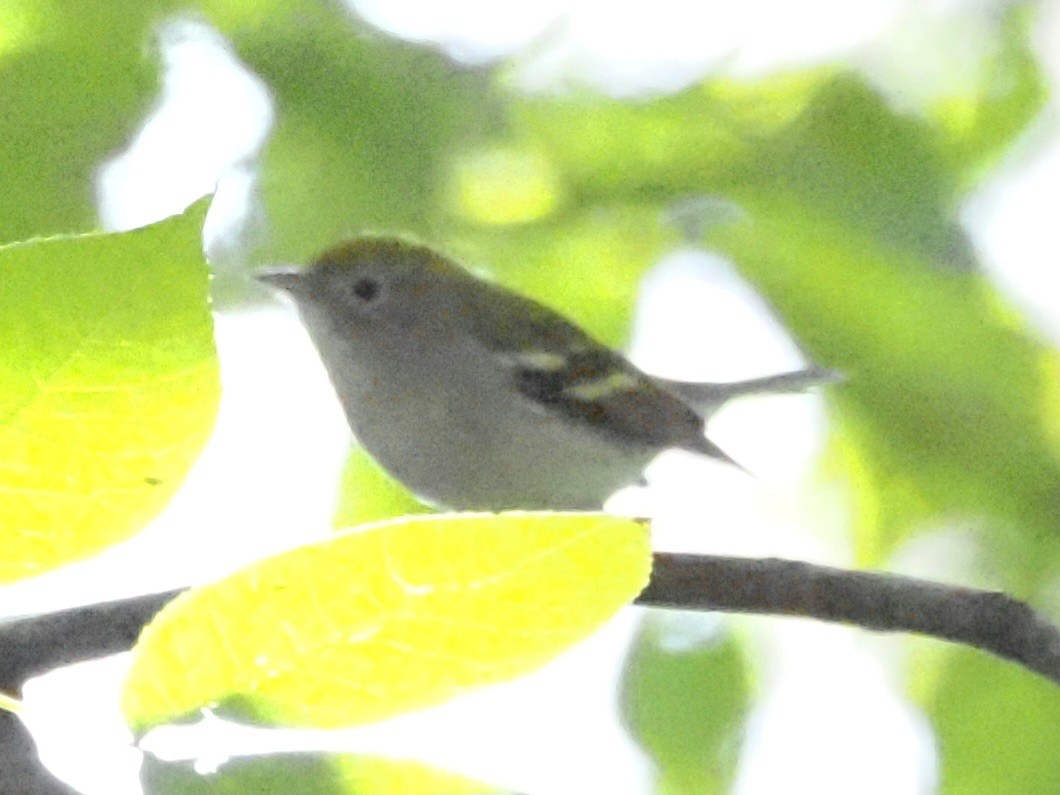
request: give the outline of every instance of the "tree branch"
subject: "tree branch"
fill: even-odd
[[[917,633],[978,648],[1015,662],[1060,685],[1060,629],[1022,602],[1000,593],[975,590],[883,573],[849,571],[789,560],[736,558],[656,552],[650,584],[635,601],[638,605],[695,610],[798,616],[853,625],[877,631]],[[0,623],[0,689],[16,695],[26,680],[49,669],[130,649],[143,626],[180,590],[87,606]]]
[[[78,791],[58,779],[40,763],[33,739],[18,715],[0,710],[0,793],[17,793],[21,795],[79,795]]]
[[[799,616],[849,624],[878,631],[918,633],[978,648],[1015,662],[1060,685],[1060,629],[1025,604],[1001,593],[975,590],[894,575],[843,570],[794,561],[692,555],[655,552],[650,584],[635,601],[638,605],[695,610]],[[173,591],[81,607],[0,623],[0,689],[18,694],[27,679],[56,667],[129,649],[150,619],[181,591]],[[30,737],[16,715],[0,713],[0,770],[5,771],[0,790],[10,782],[18,782],[18,791],[38,795],[65,795],[72,790],[49,774],[40,764]]]
[[[854,625],[875,631],[917,633],[974,647],[1015,662],[1060,685],[1060,629],[1024,603],[1002,593],[976,590],[890,574],[844,570],[788,560],[720,557],[656,552],[650,584],[635,602],[640,605],[696,610],[799,616]]]
[[[142,629],[162,607],[180,593],[184,589],[89,605],[0,622],[0,690],[17,695],[27,680],[54,668],[125,651],[131,648]]]

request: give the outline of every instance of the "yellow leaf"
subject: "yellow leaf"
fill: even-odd
[[[22,712],[23,706],[21,701],[17,699],[0,692],[0,710],[2,710],[17,714]]]
[[[195,204],[182,215],[133,232],[44,239],[0,248],[0,545],[0,582],[16,580],[92,554],[137,532],[164,507],[200,452],[212,428],[219,399],[218,368],[207,295],[208,274],[201,250],[201,231],[206,201]]]
[[[591,633],[646,585],[651,559],[647,528],[638,522],[595,514],[510,513],[497,515],[455,514],[405,518],[352,531],[257,563],[224,580],[187,593],[166,607],[140,637],[122,697],[123,713],[137,732],[191,714],[204,707],[265,723],[328,727],[369,722],[443,701],[470,687],[506,680],[532,670]]]

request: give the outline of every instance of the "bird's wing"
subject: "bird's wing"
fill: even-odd
[[[680,447],[723,458],[728,458],[705,438],[703,418],[691,407],[631,364],[625,357],[599,343],[555,311],[533,301],[494,287],[482,296],[482,305],[474,315],[483,325],[475,336],[510,368],[516,389],[541,409],[587,424],[626,443],[658,449]]]

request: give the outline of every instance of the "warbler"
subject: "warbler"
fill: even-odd
[[[259,281],[290,294],[328,373],[354,435],[383,468],[415,494],[436,505],[459,510],[599,509],[616,490],[641,481],[645,466],[664,449],[678,448],[732,463],[732,459],[705,436],[705,419],[729,398],[753,393],[795,391],[834,379],[830,372],[812,369],[736,383],[694,383],[669,380],[647,374],[552,309],[478,277],[440,253],[423,245],[392,237],[361,237],[337,244],[320,254],[307,269],[275,268],[255,273]]]

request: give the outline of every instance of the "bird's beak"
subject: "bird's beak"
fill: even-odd
[[[300,269],[292,266],[277,266],[256,271],[252,275],[258,281],[272,288],[295,294],[304,280],[304,276]]]

